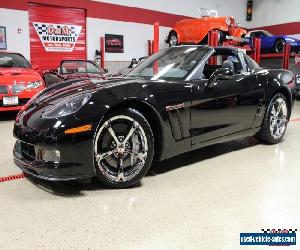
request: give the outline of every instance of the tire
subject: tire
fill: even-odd
[[[148,171],[152,163],[154,152],[154,142],[152,130],[147,120],[141,113],[134,109],[126,108],[112,113],[103,119],[103,120],[99,125],[95,135],[94,146],[94,159],[97,176],[100,181],[109,187],[118,188],[126,188],[137,184]]]
[[[257,137],[259,140],[268,144],[276,144],[282,141],[285,134],[288,122],[288,118],[290,114],[289,108],[286,99],[284,95],[278,92],[271,100],[268,106],[262,125],[261,129],[257,135]]]
[[[178,45],[179,44],[178,41],[178,37],[176,33],[177,32],[172,31],[169,36],[168,42],[170,47],[173,47]]]
[[[284,44],[285,44],[285,40],[283,39],[279,39],[275,42],[274,47],[274,51],[277,53],[279,53],[283,52]]]

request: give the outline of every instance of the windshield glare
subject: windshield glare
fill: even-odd
[[[208,53],[209,49],[208,47],[200,46],[182,46],[178,47],[174,47],[163,50],[153,55],[135,68],[126,75],[132,77],[142,77],[147,79],[156,80],[181,80],[186,78],[204,57]]]
[[[61,74],[83,73],[91,73],[102,74],[104,73],[98,66],[91,62],[87,61],[64,61],[61,65],[60,72],[61,70]]]
[[[18,54],[10,53],[0,53],[0,67],[11,68],[29,68],[31,67],[29,62],[22,56]]]

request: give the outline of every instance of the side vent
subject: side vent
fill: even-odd
[[[187,120],[188,122],[188,117],[184,108],[184,103],[180,104],[179,104],[172,106],[168,106],[167,105],[166,110],[168,113],[169,120],[173,136],[176,141],[186,138],[190,137],[189,129],[188,127]]]

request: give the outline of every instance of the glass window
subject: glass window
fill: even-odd
[[[63,61],[60,68],[60,73],[63,74],[82,73],[91,73],[102,74],[105,72],[97,66],[97,65],[89,61],[85,61],[77,60],[79,61],[73,60],[69,60],[71,61]]]
[[[128,73],[127,76],[132,77],[141,77],[153,80],[181,80],[186,78],[211,49],[204,46],[180,46],[178,47],[174,47],[163,50],[153,55]]]
[[[252,69],[257,69],[261,67],[255,62],[257,61],[255,61],[250,57],[248,55],[244,55],[245,58],[248,63],[249,67]]]
[[[216,58],[216,63],[212,64],[213,63],[209,60],[207,61],[204,67],[202,78],[203,79],[209,79],[214,72],[218,69],[224,67],[228,67],[228,63],[232,65],[233,74],[235,75],[244,72],[245,68],[243,64],[241,62],[238,55],[232,53],[231,51],[227,50],[217,49],[216,53],[215,53],[210,57],[212,58]]]
[[[31,66],[29,62],[22,56],[18,54],[12,53],[0,53],[0,67],[11,68],[30,68]]]

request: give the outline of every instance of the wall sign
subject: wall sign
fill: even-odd
[[[7,48],[6,32],[6,28],[2,26],[0,26],[0,49],[2,50],[6,50]]]
[[[33,25],[38,36],[44,47],[46,52],[72,52],[82,28],[82,26],[75,25],[59,24],[33,22]]]
[[[123,35],[105,34],[105,52],[110,53],[124,53],[124,42]]]

